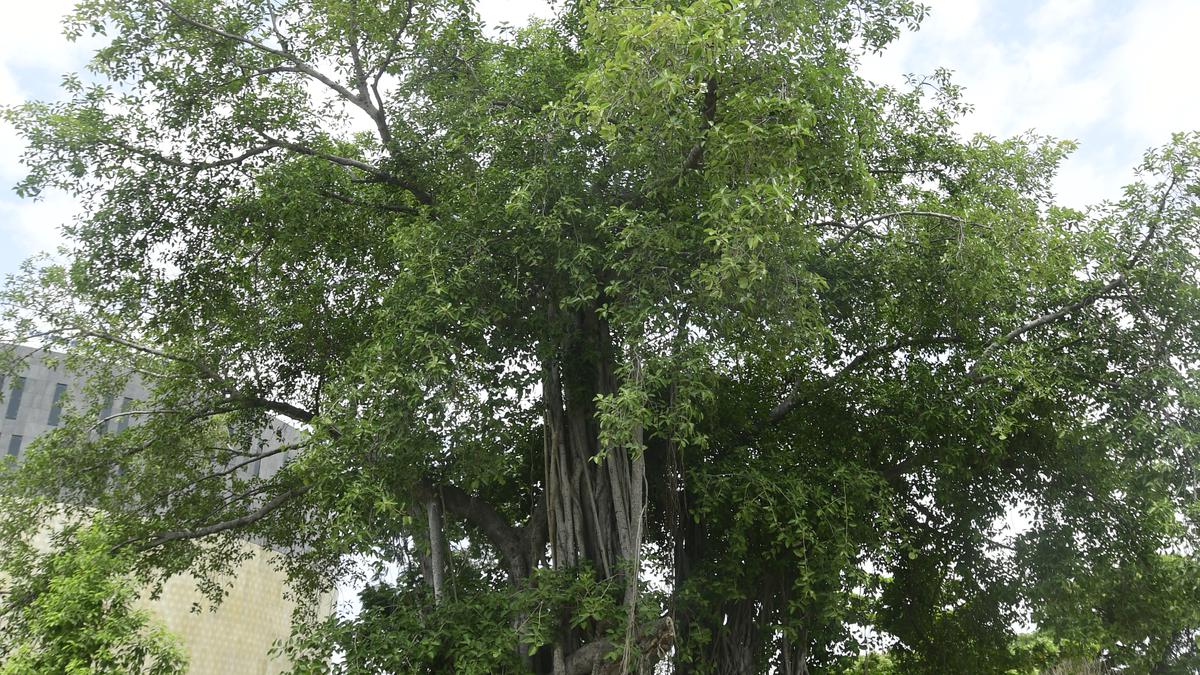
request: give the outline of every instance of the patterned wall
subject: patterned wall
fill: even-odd
[[[287,661],[268,656],[273,644],[288,637],[295,603],[286,597],[286,577],[271,565],[272,552],[248,541],[245,546],[255,553],[229,582],[229,593],[219,607],[211,610],[190,576],[183,575],[170,579],[157,600],[144,599],[140,602],[182,642],[189,654],[190,672],[199,675],[275,675],[287,669]],[[58,425],[65,400],[84,385],[82,378],[48,362],[41,354],[19,346],[16,353],[26,358],[27,366],[19,377],[7,376],[0,387],[0,452],[20,461],[32,439]],[[133,381],[121,397],[113,398],[112,413],[134,405],[148,393],[139,383]],[[264,459],[256,469],[263,478],[278,469],[289,455],[283,454]],[[300,437],[295,429],[279,423],[277,430],[285,442],[292,443]],[[137,418],[120,417],[109,422],[109,429],[119,429]],[[322,615],[332,610],[333,597],[321,598],[318,610]],[[277,434],[264,431],[263,439],[274,438]]]

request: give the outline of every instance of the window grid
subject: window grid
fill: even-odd
[[[125,430],[128,426],[130,417],[127,415],[123,415],[122,417],[118,418],[116,427],[118,432]],[[122,404],[120,410],[121,413],[127,413],[132,409],[133,399],[129,397],[123,397]]]
[[[26,381],[26,377],[18,377],[15,385],[9,393],[9,398],[6,413],[6,418],[12,420],[18,419],[17,418]]]
[[[109,421],[107,418],[111,416],[113,410],[114,400],[112,396],[105,398],[105,404],[100,413],[100,419],[102,420],[99,425],[99,433],[102,435],[107,433],[109,428]]]
[[[63,403],[62,399],[65,394],[67,389],[67,384],[56,384],[52,403],[47,423],[51,426],[58,426],[61,422],[61,416],[63,408]]]

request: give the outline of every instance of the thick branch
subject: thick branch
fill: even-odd
[[[715,78],[705,79],[705,88],[704,99],[700,110],[701,121],[698,139],[685,155],[677,174],[659,179],[650,187],[649,192],[678,184],[691,171],[702,168],[704,160],[704,145],[708,131],[714,125],[717,106],[717,84]]]
[[[518,529],[513,527],[487,502],[453,486],[435,486],[426,481],[421,481],[414,488],[421,501],[427,503],[432,500],[437,499],[449,513],[456,515],[479,529],[496,548],[506,562],[511,577],[515,581],[527,575],[529,563],[522,550],[522,538]]]
[[[259,131],[261,135],[277,147],[284,148],[303,155],[319,158],[341,166],[357,169],[374,177],[380,182],[399,185],[399,179],[379,168],[363,161],[320,151],[300,143],[271,137],[267,133]]]
[[[590,675],[598,671],[596,667],[606,654],[610,653],[614,648],[613,644],[607,640],[601,639],[584,645],[576,650],[566,659],[565,668],[566,675]]]
[[[301,423],[309,424],[316,416],[311,412],[289,403],[267,399],[262,397],[238,394],[237,398],[254,407],[265,409]],[[332,435],[337,436],[336,430],[331,430]]]
[[[704,101],[701,111],[702,120],[700,129],[701,139],[691,149],[686,156],[683,164],[681,173],[699,168],[703,163],[703,136],[713,125],[715,121],[717,98],[716,80],[710,77],[705,83],[705,92]]]
[[[280,147],[304,155],[316,157],[339,165],[360,170],[371,176],[374,181],[392,185],[407,190],[422,204],[430,205],[434,202],[431,194],[414,183],[405,180],[371,164],[355,159],[323,152],[302,144],[281,139],[277,139],[260,132],[263,137]]]
[[[444,529],[442,511],[442,505],[437,495],[433,495],[427,502],[425,506],[427,518],[430,549],[431,577],[435,603],[440,605],[443,601],[444,597],[446,562],[448,557]]]
[[[615,649],[614,644],[604,638],[582,645],[567,657],[565,663],[565,672],[569,675],[588,675],[596,673],[609,674],[620,672],[653,672],[653,665],[671,650],[675,640],[675,630],[674,623],[670,617],[663,617],[648,624],[637,638],[637,648],[645,663],[638,665],[646,665],[647,669],[640,668],[622,669],[620,662],[615,661],[604,663],[604,657]]]

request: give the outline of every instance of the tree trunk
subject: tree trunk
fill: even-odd
[[[545,433],[544,482],[548,507],[546,513],[553,568],[567,570],[588,563],[602,580],[627,571],[623,598],[628,626],[622,670],[629,671],[635,666],[630,661],[631,648],[641,636],[636,621],[639,566],[645,507],[645,460],[640,452],[632,456],[624,447],[602,448],[599,442],[599,429],[594,402],[598,396],[615,394],[619,386],[615,373],[614,347],[606,325],[594,310],[582,310],[572,316],[565,336],[543,361],[542,370]],[[563,616],[563,634],[555,650],[554,669],[581,667],[573,655],[587,645],[593,645],[599,636],[579,634]],[[553,326],[557,317],[553,308],[547,312]],[[633,444],[640,444],[642,432],[639,427]],[[634,366],[635,377],[640,377],[640,369]],[[583,655],[597,650],[591,646]]]
[[[442,504],[438,496],[434,495],[426,504],[426,509],[430,546],[430,556],[431,575],[435,604],[443,604],[445,590],[445,572],[448,555],[447,546],[444,533]]]

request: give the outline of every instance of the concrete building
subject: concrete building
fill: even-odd
[[[189,656],[190,672],[199,675],[276,675],[288,667],[287,661],[268,656],[273,643],[290,635],[293,603],[285,598],[286,578],[270,565],[270,551],[248,541],[245,545],[255,553],[230,581],[227,599],[215,610],[206,609],[207,601],[196,591],[194,579],[182,575],[168,581],[159,600],[142,602],[183,644]],[[0,390],[0,450],[19,462],[33,439],[61,425],[69,392],[82,390],[84,380],[60,366],[53,366],[39,353],[27,348],[18,348],[18,354],[27,360],[27,366],[16,380],[4,377]],[[142,384],[133,381],[120,397],[114,397],[101,417],[135,409],[136,403],[148,395]],[[265,477],[277,471],[290,457],[285,453],[259,460],[243,470]],[[263,432],[263,439],[291,444],[301,437],[295,428],[277,422]],[[120,416],[109,421],[105,429],[118,431],[137,421],[135,416]],[[326,612],[331,605],[332,597],[323,602]]]

